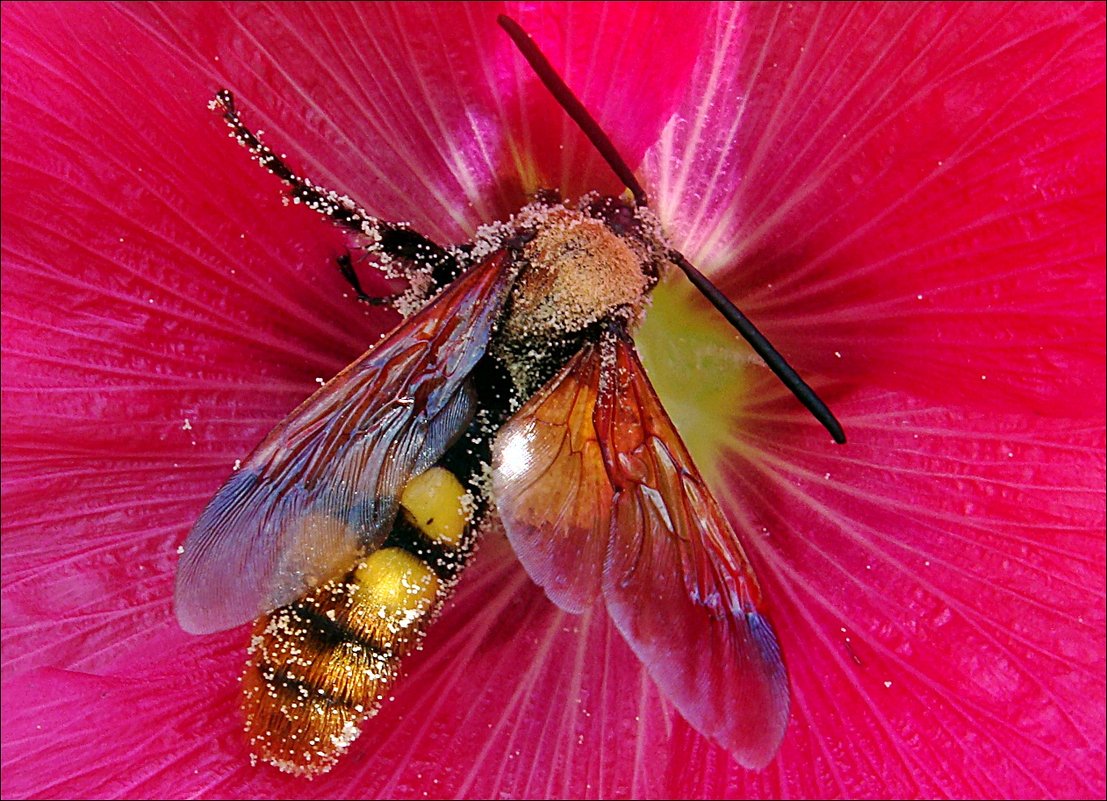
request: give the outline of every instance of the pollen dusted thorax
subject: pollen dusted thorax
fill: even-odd
[[[509,311],[503,325],[503,335],[509,339],[549,338],[585,328],[621,307],[637,312],[653,280],[644,270],[643,244],[617,235],[602,221],[568,208],[560,207],[549,210],[535,223],[534,238],[522,249],[526,266],[514,284]]]
[[[657,220],[648,209],[631,206],[620,199],[588,194],[574,208],[551,200],[548,192],[542,198],[524,207],[507,222],[485,227],[477,235],[492,247],[501,247],[514,240],[526,241],[514,255],[518,272],[491,348],[510,374],[520,401],[525,400],[559,369],[595,326],[616,319],[633,329],[646,309],[646,297],[668,265],[667,253]]]

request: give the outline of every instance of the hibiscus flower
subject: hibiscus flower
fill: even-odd
[[[1104,789],[1104,16],[1103,5],[645,5],[11,4],[3,5],[3,793],[5,797],[689,796],[1102,796]],[[839,448],[681,279],[662,285],[638,341],[660,394],[746,545],[769,599],[791,678],[793,714],[779,755],[763,772],[746,771],[688,726],[658,692],[598,606],[578,617],[559,612],[530,581],[494,530],[394,694],[335,771],[310,783],[250,764],[236,703],[246,630],[198,638],[180,632],[170,606],[177,547],[212,493],[271,426],[384,332],[395,318],[357,303],[333,266],[343,236],[307,209],[282,206],[279,185],[244,156],[206,105],[218,87],[230,87],[251,123],[304,174],[444,243],[465,241],[480,223],[506,217],[537,187],[618,192],[618,181],[541,87],[494,20],[505,9],[527,28],[638,173],[674,242],[754,319],[835,409],[851,440]]]

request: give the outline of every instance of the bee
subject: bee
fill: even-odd
[[[839,443],[845,435],[830,411],[747,319],[667,241],[648,205],[647,195],[604,133],[516,21],[498,20],[542,80],[628,188],[623,197],[587,195],[573,205],[545,191],[506,222],[483,226],[472,243],[446,248],[402,224],[377,219],[351,200],[295,174],[243,123],[230,93],[221,90],[213,103],[241,145],[288,186],[289,195],[346,229],[364,257],[388,275],[408,279],[410,289],[389,301],[410,315],[366,353],[325,384],[272,430],[210,501],[184,542],[176,579],[175,612],[182,629],[201,635],[255,621],[243,688],[246,730],[254,756],[287,772],[311,777],[332,768],[385,697],[473,552],[480,521],[495,510],[525,571],[558,607],[577,614],[600,602],[653,679],[688,722],[749,768],[765,767],[779,748],[790,712],[787,672],[758,581],[739,539],[702,478],[646,376],[631,339],[651,290],[667,270],[680,269],[745,337]],[[348,255],[338,263],[362,299],[378,302],[364,292]]]

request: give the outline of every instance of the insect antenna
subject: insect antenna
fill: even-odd
[[[605,132],[565,83],[525,30],[515,21],[505,15],[500,15],[497,22],[506,31],[545,86],[577,125],[632,194],[638,207],[647,205],[648,199],[644,190]]]
[[[844,444],[846,440],[845,434],[839,422],[825,403],[735,304],[711,282],[678,251],[670,249],[669,258],[683,271],[690,281],[754,349],[770,369],[793,394],[827,430],[837,444]]]
[[[753,348],[771,370],[828,431],[836,443],[844,444],[846,439],[843,429],[828,407],[748,318],[681,253],[673,249],[667,255],[681,269],[691,282]],[[518,23],[505,15],[499,15],[498,22],[511,38],[546,87],[595,147],[634,197],[637,206],[646,206],[648,201],[647,195],[605,132],[565,83],[532,39]]]
[[[373,216],[356,205],[350,198],[319,186],[293,172],[240,118],[232,93],[226,89],[220,89],[211,105],[212,110],[219,110],[239,143],[246,147],[262,166],[287,184],[292,198],[327,217],[340,226],[369,239],[374,243],[369,249],[433,265],[453,263],[452,257],[438,245],[405,225],[388,222]],[[345,265],[339,265],[345,276]]]

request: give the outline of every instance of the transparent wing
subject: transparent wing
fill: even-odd
[[[612,619],[660,687],[692,725],[722,744],[746,767],[762,767],[774,756],[784,732],[789,714],[789,686],[773,629],[761,610],[761,591],[740,542],[705,484],[654,391],[628,339],[613,331],[596,344],[588,344],[500,430],[493,450],[493,486],[500,515],[515,552],[531,577],[560,608],[581,612],[601,593]]]
[[[177,574],[175,605],[178,621],[187,632],[206,633],[236,626],[292,601],[309,588],[344,573],[361,554],[379,545],[395,516],[397,495],[410,477],[435,462],[472,419],[473,399],[465,380],[483,354],[512,280],[502,250],[461,277],[445,292],[312,395],[273,430],[212,499],[186,539]]]
[[[612,494],[592,421],[601,373],[599,346],[587,343],[558,375],[525,404],[500,430],[493,448],[493,495],[509,540],[529,575],[559,607],[576,614],[588,607],[600,591],[600,579],[609,541]]]
[[[724,746],[745,766],[759,769],[768,763],[777,750],[787,724],[790,703],[787,677],[774,631],[761,610],[761,591],[739,539],[708,489],[654,391],[628,338],[617,332],[603,338],[603,370],[594,421],[608,476],[614,489],[610,547],[602,573],[605,603],[616,625],[663,691],[692,725]]]

